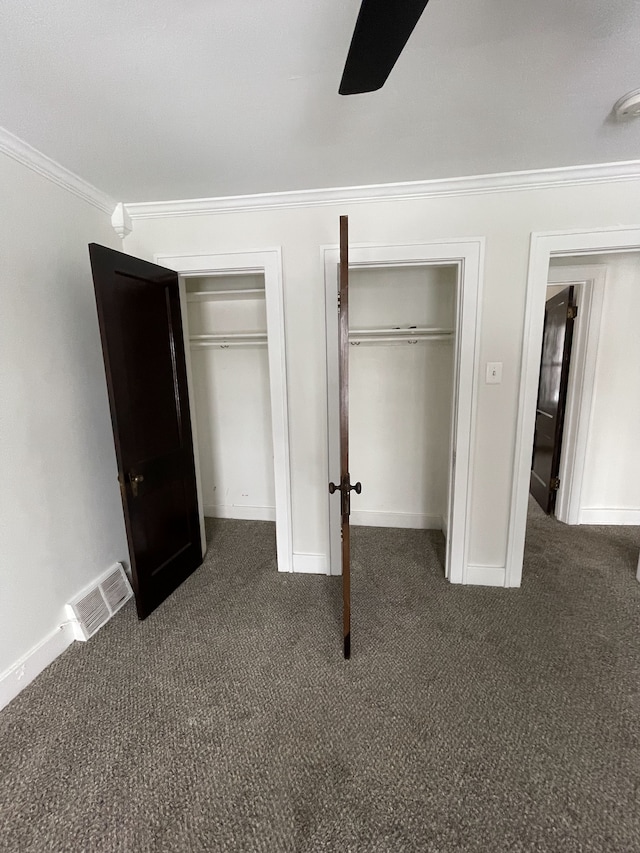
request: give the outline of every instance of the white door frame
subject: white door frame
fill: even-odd
[[[568,524],[576,525],[580,523],[581,496],[589,433],[606,276],[606,264],[578,265],[550,268],[548,276],[548,284],[574,285],[578,313],[574,326],[559,472],[560,485],[557,493],[555,515],[558,520]]]
[[[455,360],[451,444],[452,449],[449,485],[449,506],[447,524],[447,576],[451,583],[468,583],[468,554],[476,405],[476,379],[478,374],[480,331],[480,316],[484,263],[484,238],[473,238],[463,241],[455,240],[409,245],[376,245],[350,244],[349,249],[349,268],[370,268],[410,266],[456,265],[458,269],[456,304]],[[339,426],[337,278],[339,246],[323,246],[322,253],[325,277],[328,443],[327,509],[329,517],[330,548],[329,553],[329,574],[340,574],[341,564],[339,501],[329,501],[328,481],[339,481]]]
[[[506,569],[506,586],[521,586],[526,531],[531,456],[534,429],[544,317],[545,299],[550,257],[563,256],[605,254],[640,250],[640,228],[615,228],[558,232],[532,233],[531,238],[521,360],[520,384],[515,444]]]
[[[198,450],[194,401],[195,397],[191,365],[185,279],[197,276],[257,274],[264,274],[273,441],[275,492],[277,565],[280,572],[293,572],[290,451],[285,334],[282,258],[280,247],[268,249],[210,254],[183,255],[155,254],[156,263],[179,272],[180,294],[187,361],[187,374],[196,460],[199,511],[204,538],[204,514],[201,478],[198,461]]]

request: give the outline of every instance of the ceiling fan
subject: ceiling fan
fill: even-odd
[[[362,0],[339,89],[339,94],[348,95],[374,91],[382,87],[395,64],[426,6],[429,0]]]

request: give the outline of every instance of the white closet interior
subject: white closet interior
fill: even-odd
[[[457,267],[453,266],[408,266],[400,267],[349,269],[350,439],[350,481],[362,481],[362,494],[351,499],[351,524],[358,525],[445,529],[448,513],[455,340]]]
[[[273,447],[264,274],[238,274],[186,278],[186,294],[200,468],[202,481],[204,512],[206,516],[275,521],[275,493]]]

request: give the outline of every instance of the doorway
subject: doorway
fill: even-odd
[[[636,439],[640,422],[640,374],[630,366],[640,358],[635,319],[640,302],[640,230],[619,230],[553,235],[533,235],[527,301],[515,466],[507,567],[508,585],[520,586],[528,516],[531,511],[529,486],[547,286],[553,284],[572,282],[576,288],[578,311],[567,398],[566,417],[560,462],[556,518],[568,524],[623,525],[640,526],[640,460]]]
[[[201,517],[274,521],[278,571],[293,572],[287,383],[281,253],[279,249],[200,256],[156,255],[156,261],[179,272],[188,374],[198,481],[198,500]]]
[[[640,465],[636,465],[637,447],[636,437],[640,422],[640,378],[631,366],[640,360],[640,348],[634,318],[640,303],[640,252],[594,255],[586,265],[580,256],[551,258],[546,296],[541,366],[534,438],[530,493],[545,513],[569,525],[601,524],[611,526],[640,524],[640,490],[629,486],[640,473]]]
[[[442,529],[446,536],[443,572],[451,583],[465,583],[477,581],[467,563],[468,537],[467,511],[469,496],[475,401],[473,385],[476,363],[483,245],[481,240],[459,244],[426,244],[411,246],[349,246],[349,264],[351,313],[349,350],[353,384],[352,477],[362,481],[362,494],[352,500],[351,508],[354,524]],[[337,249],[324,248],[326,296],[329,467],[329,480],[336,480],[339,469]],[[341,517],[338,502],[328,502],[330,541],[330,574],[341,573]],[[356,467],[359,463],[368,471],[369,483]]]
[[[593,258],[554,257],[550,258],[545,299],[547,307],[550,300],[569,287],[573,290],[572,300],[575,307],[572,339],[564,408],[564,419],[559,450],[559,462],[554,469],[555,485],[555,503],[552,514],[560,521],[569,524],[580,524],[582,485],[587,460],[586,456],[589,439],[589,425],[591,416],[607,269],[607,257],[597,256]]]

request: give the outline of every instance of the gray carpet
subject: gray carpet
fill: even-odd
[[[341,660],[340,579],[275,573],[273,526],[265,522],[210,521],[210,555],[205,565],[145,623],[139,623],[130,604],[87,644],[75,644],[0,715],[0,850],[21,851],[438,851],[640,851],[640,586],[634,579],[640,541],[639,528],[569,528],[532,511],[522,590],[453,587],[444,582],[437,554],[443,550],[440,533],[362,528],[354,530],[353,660]]]

